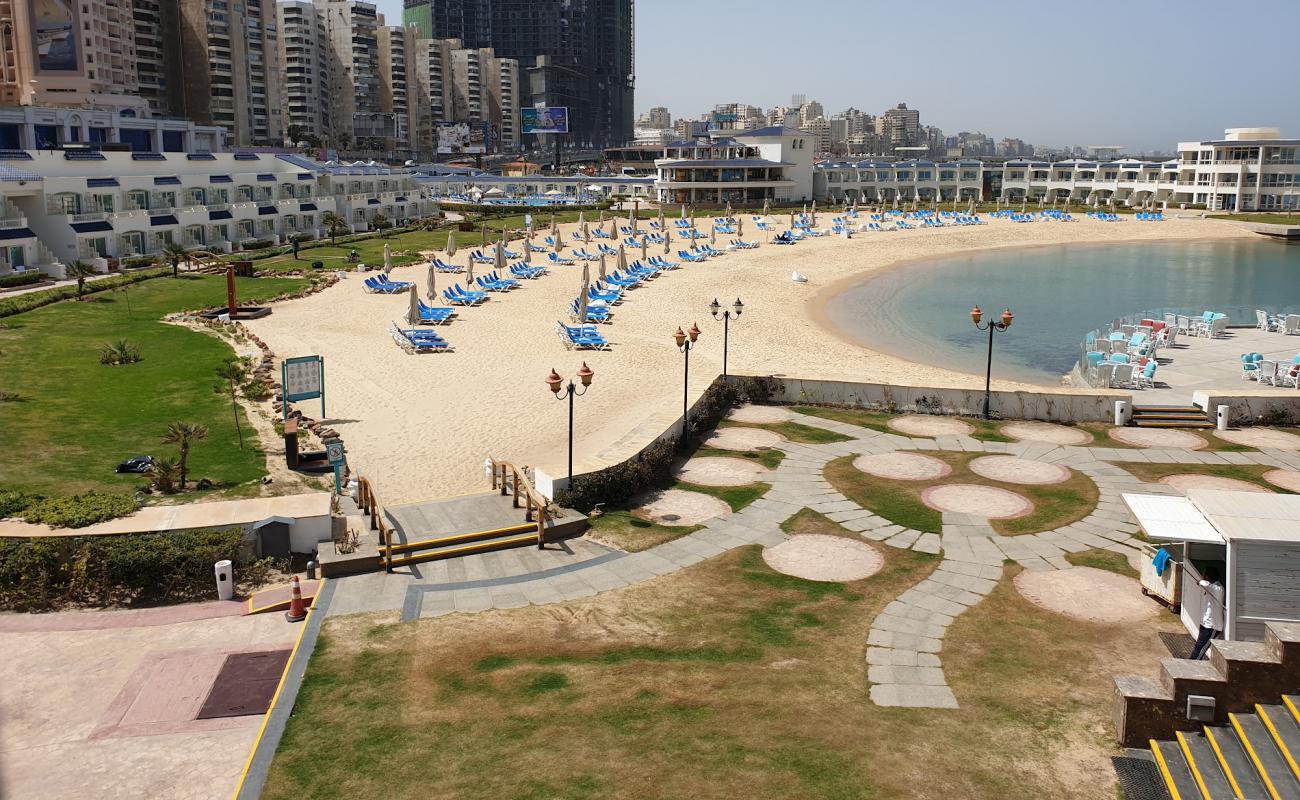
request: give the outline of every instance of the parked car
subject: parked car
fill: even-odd
[[[128,459],[118,464],[116,468],[116,473],[140,474],[147,473],[153,465],[153,460],[152,456],[136,456]]]

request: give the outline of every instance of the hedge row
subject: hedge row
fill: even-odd
[[[32,271],[16,272],[0,276],[0,288],[12,288],[30,285],[48,279],[42,272]]]
[[[26,312],[60,301],[74,298],[78,295],[75,283],[39,291],[35,291],[5,299],[0,299],[0,318]],[[123,286],[170,274],[170,269],[146,269],[86,282],[84,294],[91,294],[116,289]]]
[[[67,605],[118,605],[171,602],[214,597],[213,563],[227,558],[246,568],[243,578],[264,578],[267,570],[266,562],[253,562],[240,557],[242,533],[241,529],[83,537],[57,537],[22,539],[0,539],[0,608],[21,611],[52,609]]]

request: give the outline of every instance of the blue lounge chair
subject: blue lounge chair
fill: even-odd
[[[494,258],[485,254],[480,250],[475,250],[470,252],[470,258],[474,263],[483,264],[490,264],[494,263]]]
[[[704,262],[707,258],[701,255],[697,255],[685,250],[680,250],[678,254],[679,258],[688,262]]]
[[[596,330],[594,325],[569,326],[557,321],[557,332],[567,349],[587,349],[604,350],[609,348],[609,344]]]
[[[487,294],[484,292],[463,289],[458,283],[443,291],[444,298],[454,305],[464,305],[473,306],[481,303],[487,301]]]
[[[760,246],[758,242],[746,242],[738,238],[732,240],[730,244],[737,249],[755,249]]]
[[[599,289],[595,286],[589,286],[588,291],[588,296],[590,300],[610,305],[618,304],[622,302],[622,289],[611,289],[605,290]]]
[[[549,263],[556,265],[571,265],[576,263],[575,259],[560,256],[556,253],[550,252],[547,257]]]
[[[404,350],[409,353],[438,352],[451,352],[451,345],[434,331],[426,329],[414,328],[404,328],[395,323],[390,323],[390,334],[396,343]]]
[[[435,307],[426,305],[421,299],[418,304],[418,306],[421,322],[428,322],[436,324],[445,324],[449,322],[451,317],[455,315],[455,309],[448,307]]]
[[[640,279],[633,276],[626,275],[616,272],[605,277],[604,281],[615,286],[626,289],[634,288],[639,285]]]
[[[435,258],[433,263],[436,271],[446,273],[458,273],[463,272],[463,267],[462,267],[444,262],[440,259]]]
[[[650,264],[661,270],[674,269],[678,267],[678,262],[670,262],[661,256],[650,256],[647,260]]]
[[[597,248],[600,253],[611,256],[617,256],[618,250],[602,242]]]
[[[610,320],[610,312],[608,307],[603,305],[589,305],[587,309],[587,315],[585,320],[579,320],[579,322],[594,323],[608,323]],[[579,299],[575,298],[571,303],[570,310],[570,317],[577,320],[581,311]]]

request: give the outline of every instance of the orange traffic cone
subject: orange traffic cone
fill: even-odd
[[[286,620],[290,622],[298,622],[304,620],[307,615],[306,607],[303,601],[300,585],[299,578],[295,575],[292,580],[291,599],[289,608],[285,613]]]

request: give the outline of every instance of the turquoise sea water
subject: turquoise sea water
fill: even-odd
[[[841,330],[865,346],[942,369],[983,375],[988,334],[975,331],[968,313],[974,304],[993,316],[1009,305],[1016,318],[1009,331],[996,334],[993,376],[1055,386],[1079,358],[1079,344],[1085,333],[1118,317],[1158,309],[1218,310],[1231,315],[1234,323],[1253,320],[1253,308],[1300,314],[1300,247],[1262,239],[1255,241],[1058,246],[983,253],[903,266],[856,285],[829,301],[826,314]]]

